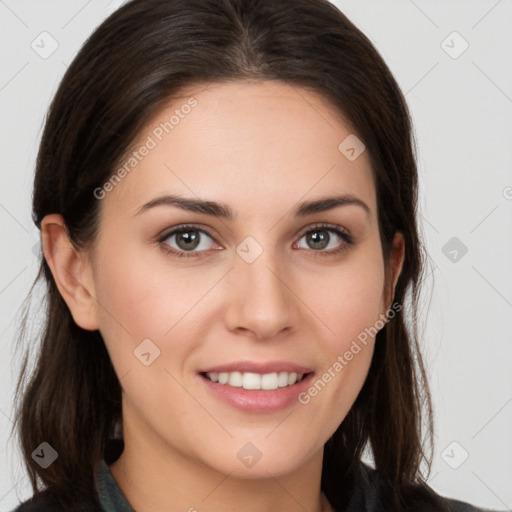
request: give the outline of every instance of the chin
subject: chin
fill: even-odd
[[[245,479],[256,479],[283,476],[291,473],[305,464],[315,451],[312,446],[308,452],[300,442],[293,444],[285,444],[281,438],[274,443],[256,440],[252,441],[235,439],[230,442],[230,446],[224,445],[220,453],[213,453],[209,459],[205,461],[203,453],[203,462],[213,470],[230,475],[230,477]]]

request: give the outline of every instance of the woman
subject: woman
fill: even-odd
[[[441,497],[426,485],[419,463],[428,461],[421,443],[422,403],[432,441],[431,405],[414,322],[425,255],[416,228],[417,176],[410,119],[405,100],[387,66],[366,37],[338,10],[325,0],[186,0],[132,0],[107,19],[88,40],[67,71],[49,111],[38,156],[33,199],[34,222],[41,230],[44,255],[39,276],[48,284],[46,324],[36,369],[25,389],[18,383],[18,434],[35,497],[16,510],[50,510],[253,511],[477,511],[472,505]],[[364,448],[370,448],[376,469],[360,461]],[[411,291],[411,305],[404,305],[406,292]]]

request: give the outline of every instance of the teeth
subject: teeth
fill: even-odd
[[[265,374],[261,376],[261,389],[266,390],[273,390],[278,388],[278,377],[277,373],[272,373],[270,374]]]
[[[280,372],[278,375],[278,386],[280,387],[284,387],[288,385],[288,373],[286,372]]]
[[[228,385],[235,387],[242,387],[243,383],[243,376],[241,372],[233,372],[229,374],[226,375],[229,375]]]
[[[242,387],[248,390],[275,390],[281,387],[289,386],[301,381],[304,375],[303,373],[298,374],[295,372],[277,372],[265,374],[260,374],[248,372],[243,373],[237,371],[233,372],[216,372],[206,373],[206,377],[213,382],[217,382],[221,384],[227,384],[234,387]]]

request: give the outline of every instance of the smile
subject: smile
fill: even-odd
[[[234,372],[202,372],[198,375],[212,397],[227,405],[246,413],[271,413],[295,405],[299,405],[298,396],[311,385],[315,376],[314,372],[303,373],[282,371],[262,374],[260,373],[232,371]]]
[[[249,372],[243,372],[235,371],[233,372],[208,372],[204,374],[207,378],[213,382],[234,387],[241,387],[247,390],[274,390],[292,385],[303,380],[305,374],[301,373],[283,371],[261,374]]]

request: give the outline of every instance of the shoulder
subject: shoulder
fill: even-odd
[[[366,464],[361,462],[356,469],[356,490],[347,512],[378,512],[394,508],[389,506],[390,498],[393,492],[391,488],[384,480],[376,469]],[[429,486],[418,486],[410,486],[406,492],[408,504],[405,509],[416,510],[427,510],[447,512],[498,512],[488,509],[480,508],[472,504],[443,496],[439,494]]]
[[[93,497],[87,493],[87,497],[76,495],[69,490],[57,492],[54,488],[53,492],[47,488],[36,493],[29,499],[19,504],[12,512],[105,512],[105,510],[113,510],[113,505],[117,511],[117,505],[121,506],[119,510],[128,510],[132,511],[127,503],[121,502],[116,493],[117,485],[112,477],[110,473],[109,467],[104,460],[101,460],[95,470],[95,492]],[[60,499],[56,497],[60,495]]]
[[[438,495],[442,501],[446,506],[450,512],[496,512],[498,511],[485,508],[477,507],[469,503],[453,499]]]
[[[63,512],[63,509],[55,506],[49,499],[45,493],[40,493],[23,502],[15,509],[11,512],[48,512],[52,511],[59,512]]]
[[[65,508],[51,500],[47,493],[43,492],[35,495],[29,499],[21,503],[18,507],[10,512],[103,512],[102,510],[94,509],[85,505],[78,505],[70,509],[69,507]]]

